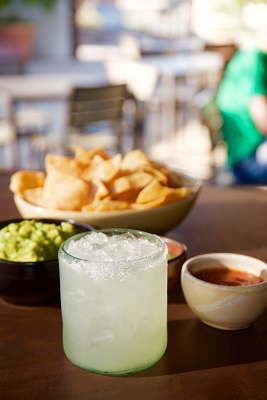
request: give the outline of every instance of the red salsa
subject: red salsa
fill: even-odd
[[[219,268],[214,268],[206,269],[192,273],[192,275],[201,280],[211,283],[228,286],[245,286],[257,284],[265,281],[259,276],[242,271],[230,269],[225,267],[221,267]]]

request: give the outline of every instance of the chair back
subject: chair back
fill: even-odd
[[[90,88],[78,87],[74,88],[70,99],[69,118],[69,125],[73,127],[79,127],[81,128],[94,122],[103,121],[118,121],[122,119],[123,113],[123,106],[124,102],[127,98],[127,90],[126,85],[122,84],[123,85],[114,85]]]
[[[217,107],[216,102],[217,87],[211,88],[202,89],[195,97],[193,105],[197,107],[199,111],[202,124],[207,127],[209,134],[211,142],[211,150],[213,151],[217,145],[224,143],[221,129],[222,127],[222,119],[219,111]]]
[[[123,132],[123,106],[128,97],[128,92],[126,84],[117,84],[115,85],[111,85],[86,88],[88,87],[75,87],[72,92],[70,99],[69,105],[68,126],[70,131],[75,135],[75,132],[79,134],[87,129],[87,127],[94,123],[104,121],[112,122],[115,135],[117,151],[121,150],[121,144]]]

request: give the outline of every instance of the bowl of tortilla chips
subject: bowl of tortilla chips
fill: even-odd
[[[70,218],[88,223],[95,228],[122,228],[137,229],[158,234],[163,234],[175,227],[184,219],[194,205],[201,188],[201,181],[183,172],[174,170],[156,162],[151,161],[143,151],[138,149],[130,151],[124,155],[118,154],[112,156],[101,149],[86,150],[80,147],[73,147],[74,155],[66,157],[61,155],[46,154],[44,171],[17,171],[11,176],[10,189],[14,194],[14,201],[18,210],[23,218],[58,218],[63,219]]]

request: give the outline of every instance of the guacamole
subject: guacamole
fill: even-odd
[[[42,261],[46,260],[57,259],[59,248],[64,241],[75,234],[75,228],[70,222],[61,222],[60,226],[54,223],[50,223],[33,220],[22,220],[24,221],[11,223],[0,230],[0,259],[3,259],[11,261],[28,262]]]

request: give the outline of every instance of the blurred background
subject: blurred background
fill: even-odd
[[[258,14],[253,11],[262,2],[241,0],[28,0],[16,1],[0,0],[0,168],[43,169],[45,153],[70,154],[72,145],[82,145],[89,148],[100,146],[112,152],[141,148],[153,159],[184,170],[206,181],[222,185],[231,184],[231,176],[226,166],[226,151],[220,130],[221,121],[214,105],[214,97],[226,66],[237,50],[251,40]],[[77,106],[76,89],[82,87],[88,90],[86,104]],[[104,102],[101,98],[100,88],[116,87],[108,99],[104,91]],[[89,99],[95,100],[90,118],[84,119]],[[82,117],[77,118],[78,106],[82,111]],[[122,86],[126,89],[125,93],[117,89]]]

